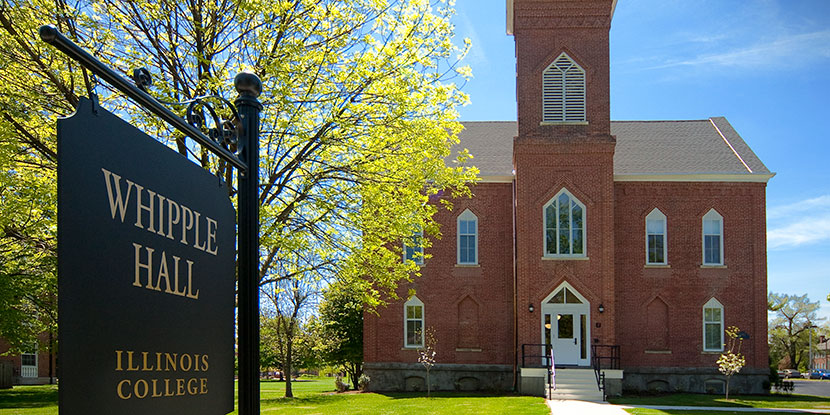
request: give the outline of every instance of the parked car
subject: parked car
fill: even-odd
[[[801,377],[801,373],[796,369],[784,369],[784,379],[797,378]]]
[[[809,379],[830,379],[830,371],[829,371],[825,369],[815,369],[808,373]]]

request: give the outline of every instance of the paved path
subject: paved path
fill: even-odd
[[[727,411],[736,412],[762,412],[779,413],[802,414],[830,414],[830,410],[816,409],[798,409],[764,408],[728,407],[673,406],[633,405],[616,405],[605,403],[601,403],[570,400],[549,400],[545,402],[550,407],[552,415],[630,415],[624,409],[639,408],[643,408],[665,410],[699,410],[717,412]]]

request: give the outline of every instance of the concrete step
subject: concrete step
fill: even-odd
[[[554,400],[575,400],[597,402],[602,402],[602,393],[598,388],[595,375],[593,369],[556,369],[554,380],[555,389],[551,390],[548,398]]]

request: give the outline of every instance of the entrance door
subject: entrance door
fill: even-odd
[[[589,303],[566,283],[565,283],[542,303],[542,343],[552,345],[556,366],[568,365],[589,366],[589,352],[590,338],[589,313],[590,307]]]

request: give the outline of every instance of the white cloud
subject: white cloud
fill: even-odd
[[[796,247],[808,244],[813,244],[825,242],[830,242],[830,194],[787,205],[772,207],[767,210],[768,227],[767,240],[769,249],[783,249]]]
[[[486,54],[484,45],[473,24],[467,15],[460,12],[457,16],[458,20],[457,34],[458,38],[469,38],[471,41],[471,46],[469,51],[464,59],[463,63],[474,67],[481,65],[485,66],[489,64],[488,58]],[[472,74],[475,75],[475,70]]]
[[[732,67],[740,67],[758,69],[775,69],[786,67],[798,66],[811,60],[830,58],[830,30],[792,35],[786,35],[770,41],[766,41],[721,53],[700,55],[691,59],[668,61],[648,69],[659,69],[685,66]],[[717,35],[708,40],[718,39]]]

